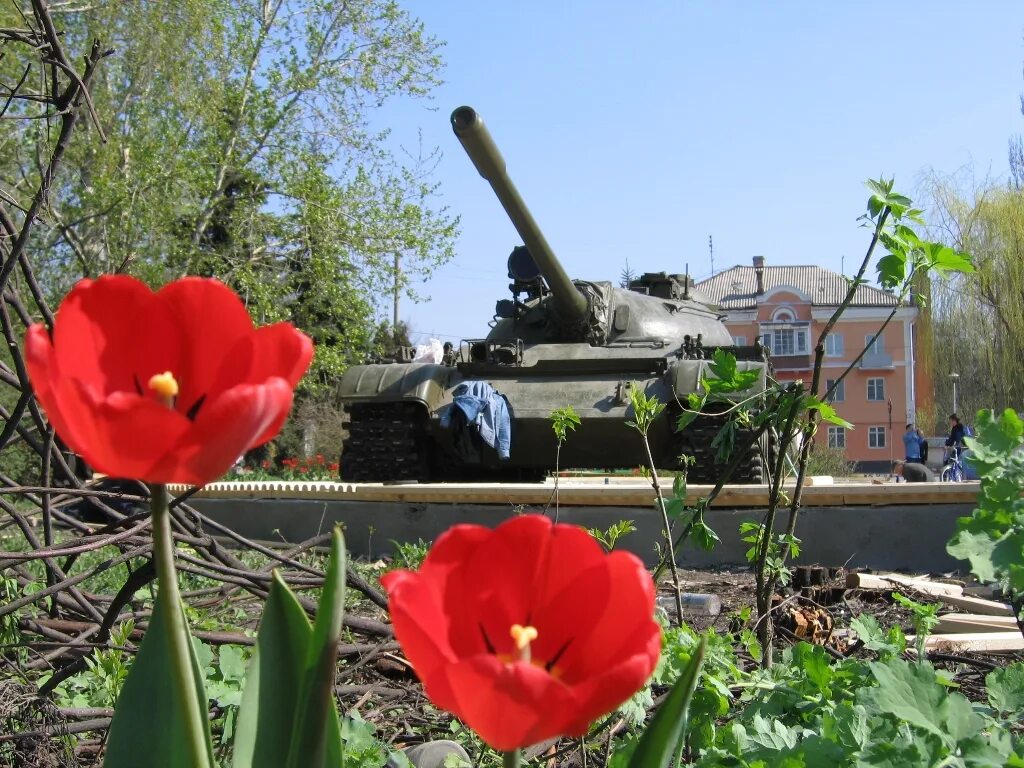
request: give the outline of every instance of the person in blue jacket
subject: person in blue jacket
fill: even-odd
[[[902,438],[905,446],[905,461],[909,463],[923,463],[920,451],[920,440],[915,429],[913,424],[907,424],[905,432]]]

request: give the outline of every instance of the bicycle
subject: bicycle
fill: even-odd
[[[940,475],[940,481],[945,482],[962,482],[966,480],[966,472],[963,464],[961,460],[961,450],[956,447],[946,447],[944,455],[944,460]]]

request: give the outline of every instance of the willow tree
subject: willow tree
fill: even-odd
[[[392,297],[395,253],[401,254],[404,279],[425,275],[451,256],[456,222],[436,203],[432,152],[398,152],[379,125],[378,109],[392,100],[424,97],[439,80],[441,44],[395,3],[384,0],[135,0],[100,0],[87,4],[67,4],[55,21],[72,46],[100,35],[117,50],[92,84],[92,100],[107,142],[94,130],[69,149],[63,173],[55,181],[50,211],[32,244],[31,257],[43,272],[47,289],[56,298],[77,278],[125,270],[156,284],[186,274],[217,276],[238,290],[259,322],[290,318],[310,333],[318,344],[317,362],[307,384],[315,390],[369,350],[377,323],[378,297]],[[0,184],[15,185],[37,161],[36,149],[47,126],[41,122],[0,155]],[[0,26],[18,26],[14,9],[0,9]],[[16,81],[15,62],[0,60],[0,76]]]
[[[1024,396],[1024,192],[1011,188],[988,184],[966,191],[951,179],[933,179],[930,185],[937,230],[935,234],[959,250],[972,253],[976,272],[932,280],[931,294],[932,351],[938,402],[952,405],[952,374],[958,374],[958,407],[968,418],[980,408],[1019,408]]]

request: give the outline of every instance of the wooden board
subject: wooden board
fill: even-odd
[[[936,595],[937,599],[944,603],[978,614],[1001,616],[1013,616],[1014,612],[1010,605],[1005,603],[966,596],[944,595]]]
[[[997,632],[946,634],[936,634],[928,636],[925,641],[925,650],[930,650],[954,653],[961,653],[970,651],[979,652],[1010,652],[1024,650],[1024,636],[1019,631],[1013,632]],[[908,634],[907,639],[908,648],[915,648],[915,636]]]
[[[934,596],[960,596],[963,592],[963,586],[931,581],[923,578],[917,578],[899,574],[871,574],[858,572],[847,574],[847,587],[866,589],[915,591]]]
[[[1014,616],[1000,616],[959,613],[945,614],[939,617],[939,622],[933,631],[937,634],[947,634],[1000,631],[1017,631],[1017,624]]]
[[[228,481],[208,484],[197,494],[206,498],[278,498],[431,503],[543,505],[548,503],[555,487],[550,480],[544,483],[517,483],[357,484],[326,481]],[[857,506],[898,506],[912,504],[971,504],[977,499],[978,482],[941,484],[847,483],[804,486],[801,503],[806,507]],[[650,507],[656,498],[649,482],[631,478],[563,478],[559,485],[559,504],[567,506],[625,506]],[[712,506],[726,508],[766,507],[768,499],[768,487],[764,485],[734,485],[725,487]],[[712,486],[691,484],[688,488],[687,503],[693,504],[710,493]],[[179,494],[188,490],[188,486],[172,485],[170,493]],[[666,483],[663,493],[671,495],[671,486]],[[786,485],[786,493],[792,495],[794,486]]]

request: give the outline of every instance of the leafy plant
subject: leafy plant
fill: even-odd
[[[746,551],[745,556],[748,562],[756,563],[759,552],[766,548],[767,554],[764,560],[764,568],[769,577],[783,585],[788,585],[793,574],[787,564],[787,560],[783,553],[787,552],[794,557],[799,557],[801,540],[789,533],[767,535],[765,525],[750,521],[740,523],[740,533],[742,541],[751,545]],[[768,540],[765,544],[766,535]]]
[[[400,542],[396,540],[391,540],[394,547],[394,563],[396,567],[408,570],[417,570],[422,564],[432,544],[420,538],[413,542]]]
[[[911,610],[913,627],[915,632],[915,642],[918,660],[922,662],[925,657],[925,646],[927,638],[939,622],[938,615],[939,606],[935,603],[923,604],[915,601],[895,591],[892,596],[897,603]]]
[[[647,458],[647,468],[650,472],[650,478],[656,497],[656,503],[662,516],[663,530],[677,611],[676,616],[678,622],[682,622],[683,612],[680,586],[671,525],[665,499],[663,494],[648,437],[650,427],[665,408],[665,404],[653,396],[648,396],[634,381],[628,389],[632,410],[632,419],[625,423],[640,434]]]
[[[568,432],[573,431],[581,424],[581,420],[570,404],[560,408],[554,409],[549,416],[556,439],[556,454],[554,480],[555,519],[557,523],[559,512],[559,500],[558,496],[559,488],[560,456],[561,449],[566,439]]]
[[[130,642],[130,638],[135,628],[135,621],[129,620],[112,628],[110,638],[110,648],[98,649],[85,660],[86,669],[63,683],[57,690],[60,700],[70,707],[114,707],[126,679],[132,663],[132,654],[123,650]]]
[[[977,505],[970,516],[958,519],[958,529],[947,545],[947,550],[951,555],[968,561],[975,576],[984,582],[997,581],[1010,597],[1018,616],[1018,622],[1024,626],[1024,499],[1020,496],[1024,483],[1024,423],[1013,409],[1007,409],[998,417],[986,409],[977,414],[977,436],[965,440],[973,455],[968,460],[978,471],[982,481]]]
[[[598,528],[587,528],[588,532],[609,551],[613,550],[618,540],[622,537],[636,531],[634,521],[630,520],[619,520],[603,531]]]

